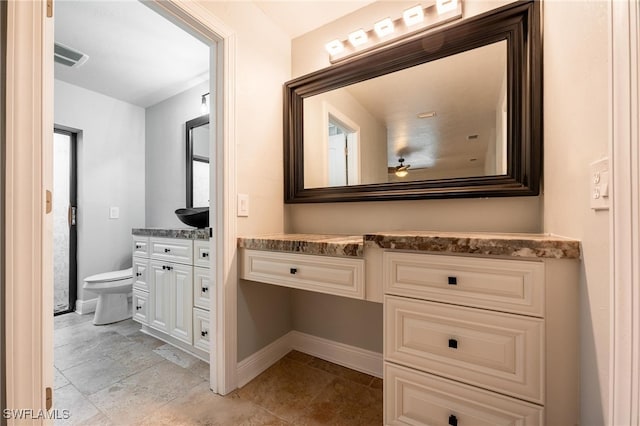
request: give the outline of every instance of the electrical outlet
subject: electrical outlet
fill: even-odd
[[[608,158],[604,158],[595,162],[590,164],[590,172],[589,176],[590,180],[590,203],[591,209],[598,210],[605,210],[609,209],[610,203],[610,188]]]

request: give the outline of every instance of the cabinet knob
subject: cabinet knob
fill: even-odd
[[[169,253],[171,250],[169,248],[165,248],[164,251],[165,253]]]
[[[206,337],[208,335],[208,331],[204,330],[202,332],[201,330],[201,335],[202,337]]]
[[[201,256],[203,257],[201,258],[205,258],[209,257],[209,253],[207,252],[202,252]]]
[[[142,308],[142,306],[138,306],[140,305],[136,306],[136,310],[141,310]]]
[[[209,288],[207,287],[202,287],[202,291],[203,293],[208,292]]]
[[[451,426],[456,426],[458,425],[458,421],[456,416],[454,415],[450,415],[448,420],[448,424]]]
[[[290,268],[290,274],[294,275],[298,272],[297,268]]]
[[[173,269],[173,267],[172,266],[164,265],[162,267],[163,270],[169,270],[169,271]]]
[[[449,339],[448,342],[448,347],[450,348],[457,349],[458,345],[458,341],[455,339]]]
[[[142,273],[138,272],[136,272],[136,276],[139,276],[137,277],[142,276]]]
[[[138,249],[142,248],[142,246],[138,244],[137,245],[136,243],[135,248]]]
[[[457,277],[453,276],[449,276],[448,279],[448,284],[451,285],[457,285]]]

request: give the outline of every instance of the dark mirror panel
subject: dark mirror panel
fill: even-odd
[[[285,201],[291,203],[436,198],[538,195],[540,181],[542,103],[540,20],[539,2],[521,1],[438,31],[434,31],[293,80],[285,84]]]
[[[186,122],[186,207],[209,207],[209,164],[210,160],[209,149],[209,115],[207,114]]]

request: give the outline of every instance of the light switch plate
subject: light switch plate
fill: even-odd
[[[109,218],[112,219],[118,219],[119,217],[119,207],[110,207],[109,212]]]
[[[238,194],[237,199],[237,216],[240,217],[248,217],[249,215],[249,195],[247,194]]]
[[[608,158],[604,158],[595,162],[591,163],[589,176],[590,182],[590,203],[591,209],[598,210],[605,210],[609,209],[610,203],[610,194],[611,192],[609,175]]]

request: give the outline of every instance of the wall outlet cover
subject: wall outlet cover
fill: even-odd
[[[604,158],[590,164],[590,171],[589,175],[590,183],[590,207],[594,210],[608,210],[610,205],[610,182],[609,175],[608,158]]]
[[[118,219],[119,217],[119,207],[110,207],[109,212],[109,218],[112,219]]]

